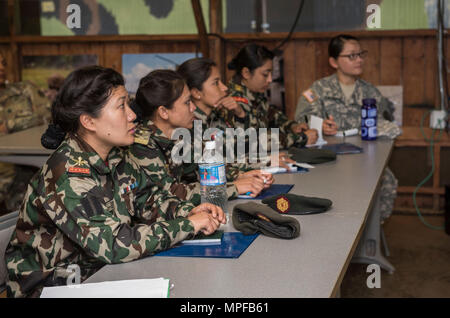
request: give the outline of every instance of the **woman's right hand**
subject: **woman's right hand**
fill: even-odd
[[[264,189],[264,183],[262,179],[256,176],[243,176],[241,175],[233,182],[236,187],[239,194],[246,194],[250,192],[249,196],[254,197],[258,196],[260,192]]]
[[[323,132],[326,135],[336,135],[337,131],[337,125],[335,121],[334,120],[333,116],[331,116],[327,119],[324,119],[323,122],[322,126]]]
[[[209,235],[215,232],[221,224],[226,224],[226,216],[221,208],[213,204],[208,203],[204,203],[192,209],[187,218],[191,221],[194,227],[194,231],[196,235],[200,231],[204,233],[205,235]]]
[[[288,165],[290,163],[295,163],[295,161],[290,158],[289,154],[284,152],[280,152],[278,155],[278,158],[273,156],[271,157],[271,161],[270,166],[273,167],[279,167],[284,168],[289,170],[290,169]]]

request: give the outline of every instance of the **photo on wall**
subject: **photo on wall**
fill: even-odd
[[[149,53],[145,54],[122,54],[122,73],[125,79],[125,85],[128,92],[132,97],[136,93],[140,79],[152,71],[158,69],[169,69],[174,70],[185,61],[197,57],[201,57],[200,53]]]
[[[99,64],[98,63],[97,55],[55,55],[51,56],[22,56],[22,80],[31,82],[38,86],[52,101],[55,96],[59,88],[68,74],[74,70],[84,66]]]

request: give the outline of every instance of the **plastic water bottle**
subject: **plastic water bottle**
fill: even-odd
[[[225,165],[222,157],[216,150],[216,145],[215,141],[207,141],[205,145],[205,150],[202,158],[199,164],[201,203],[212,203],[222,208],[227,217],[227,223],[230,222],[230,218],[227,212],[226,206],[228,200],[226,184],[227,180],[226,179]]]
[[[362,99],[363,105],[361,109],[361,138],[364,140],[375,140],[377,137],[377,108],[375,99],[370,98],[368,99]]]

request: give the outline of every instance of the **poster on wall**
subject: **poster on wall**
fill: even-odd
[[[22,80],[31,82],[38,86],[45,94],[53,100],[53,99],[64,80],[69,73],[78,68],[89,65],[97,65],[97,55],[58,55],[54,56],[22,56]]]
[[[122,73],[125,79],[125,86],[130,95],[134,95],[138,87],[140,79],[153,70],[160,69],[170,69],[174,70],[181,64],[187,60],[197,57],[201,57],[201,53],[153,53],[149,54],[122,54]]]

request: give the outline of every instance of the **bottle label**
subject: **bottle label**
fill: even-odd
[[[376,117],[377,115],[377,109],[375,108],[371,109],[369,109],[368,112],[368,117]]]
[[[366,118],[367,116],[366,109],[362,109],[362,118]]]
[[[369,118],[365,120],[365,126],[368,127],[372,127],[376,125],[375,119],[371,118]]]
[[[376,127],[372,127],[368,128],[368,137],[371,138],[376,138],[377,136],[377,127],[375,126]]]
[[[200,179],[200,183],[201,185],[210,186],[215,186],[225,184],[226,182],[225,165],[223,164],[219,164],[219,165],[203,167],[201,165],[199,168]]]

